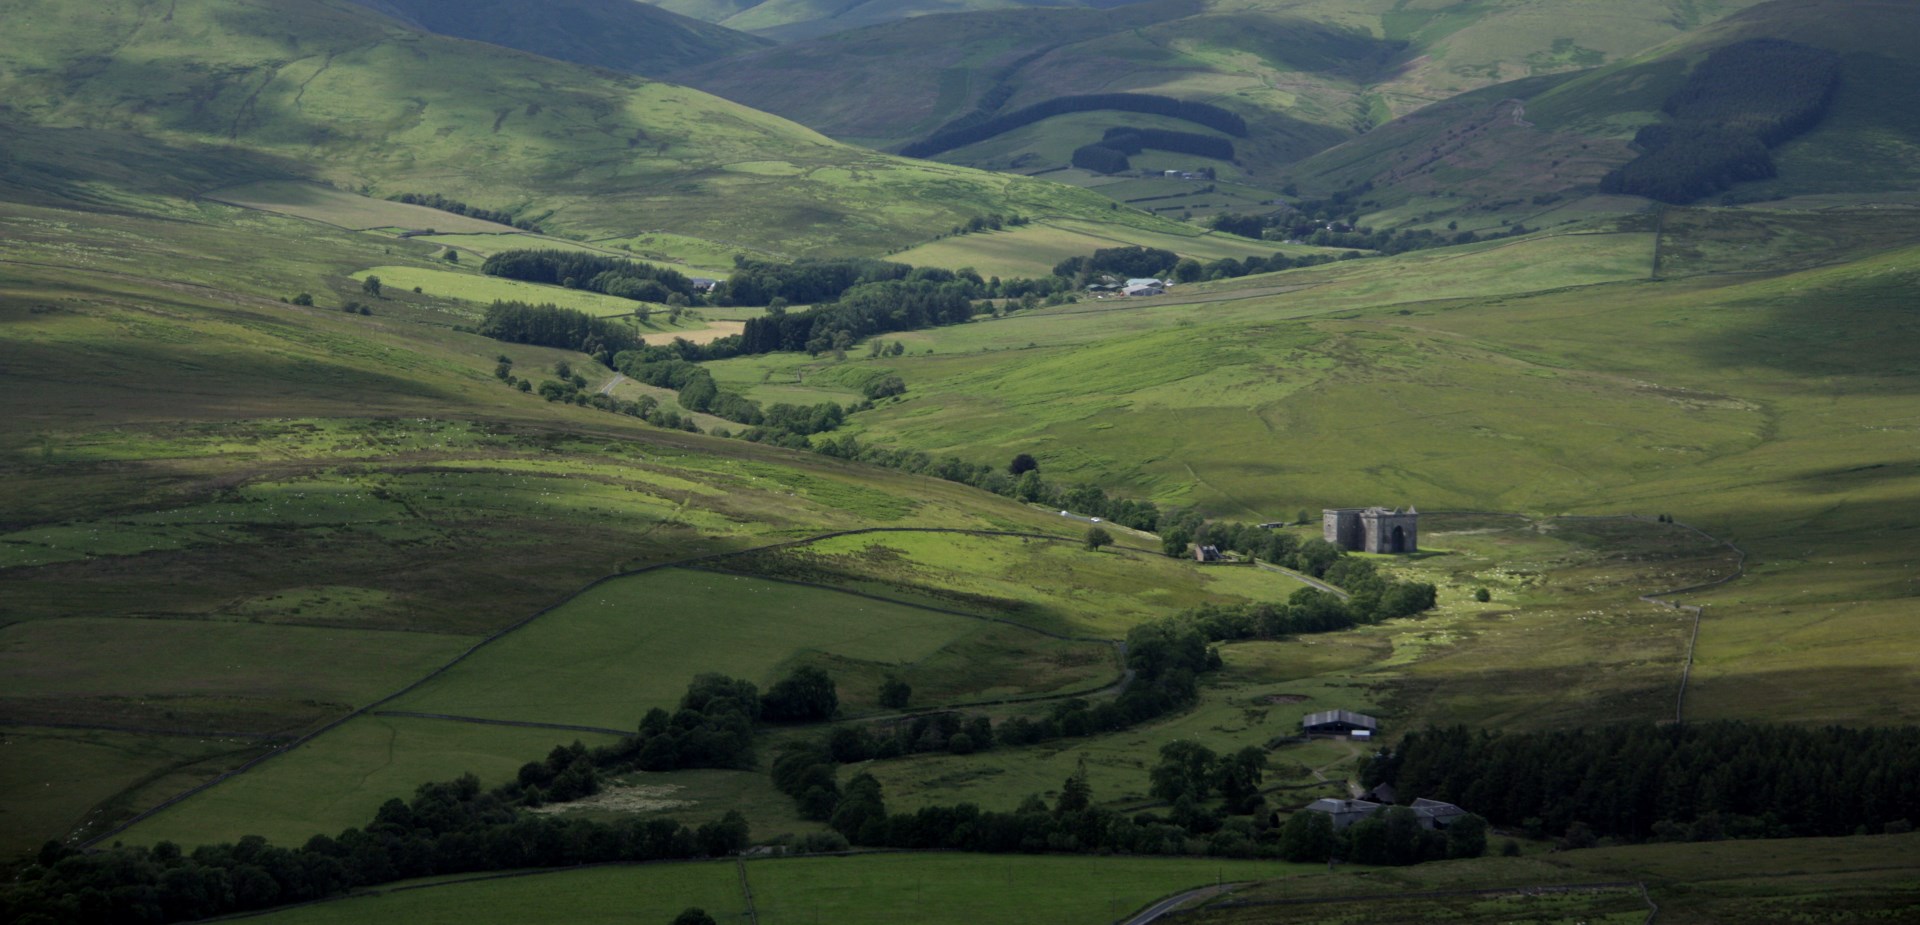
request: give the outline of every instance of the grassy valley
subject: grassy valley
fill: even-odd
[[[1777,2],[1202,2],[1039,8],[667,3],[676,13],[788,41],[780,46],[620,3],[450,8],[418,1],[0,2],[0,387],[13,397],[0,437],[0,838],[8,922],[179,920],[258,910],[270,921],[669,921],[692,905],[723,921],[1118,922],[1179,893],[1189,921],[1912,921],[1917,818],[1809,830],[1819,802],[1910,791],[1860,760],[1793,769],[1790,755],[1684,755],[1646,774],[1583,768],[1598,784],[1516,773],[1503,793],[1549,792],[1572,810],[1496,821],[1483,845],[1388,814],[1319,852],[1301,849],[1309,801],[1360,795],[1437,728],[1536,737],[1633,726],[1666,743],[1752,728],[1884,743],[1920,721],[1914,385],[1920,257],[1905,5]],[[1819,125],[1766,151],[1778,173],[1687,206],[1596,192],[1702,59],[1730,42],[1781,35],[1840,56],[1842,78]],[[1399,254],[1237,237],[1179,220],[1267,208],[1287,181],[1361,225],[1487,236]],[[1191,271],[1157,296],[1093,295],[1097,272],[1021,290],[951,277],[1048,278],[1059,263],[1121,246],[1164,248],[1160,261],[1317,257],[1285,272]],[[979,107],[1000,114],[1068,94],[1144,92],[1223,107],[1166,113],[1071,112],[913,161],[833,139],[896,147]],[[1116,122],[1234,143],[1209,180],[1049,170]],[[1322,507],[1417,505],[1418,553],[1341,555],[1318,544]],[[486,275],[484,258],[529,247],[655,262],[643,302],[605,279]],[[1378,738],[1302,736],[1302,717],[1331,709],[1377,716]],[[1661,814],[1650,838],[1603,827],[1627,786]],[[847,294],[814,306],[729,295],[755,286]],[[1149,147],[1135,167],[1180,170],[1194,158]],[[646,76],[666,69],[734,101]],[[709,300],[680,276],[725,280]]]

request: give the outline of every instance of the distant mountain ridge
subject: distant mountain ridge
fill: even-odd
[[[537,4],[517,0],[353,0],[430,32],[508,47],[564,61],[657,77],[679,68],[766,47],[770,41],[634,0],[543,0]]]

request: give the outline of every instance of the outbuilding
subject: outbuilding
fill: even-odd
[[[1378,720],[1370,716],[1345,710],[1334,710],[1308,714],[1302,721],[1305,732],[1310,735],[1345,735],[1363,732],[1369,736],[1378,731],[1379,724]]]
[[[1324,813],[1331,817],[1334,831],[1344,830],[1359,821],[1369,817],[1385,808],[1383,804],[1362,800],[1346,800],[1331,798],[1321,798],[1304,807],[1302,811]]]

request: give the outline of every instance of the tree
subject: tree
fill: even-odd
[[[1474,593],[1474,597],[1475,601],[1485,603],[1491,600],[1490,590],[1484,587],[1479,587]]]
[[[899,678],[890,676],[882,683],[879,694],[879,704],[890,709],[904,709],[911,699],[911,687],[905,682]]]
[[[838,705],[837,690],[830,676],[820,668],[812,666],[801,666],[793,671],[788,677],[777,683],[761,698],[762,714],[767,720],[775,722],[808,722],[829,719],[836,713]]]
[[[1102,547],[1110,545],[1115,541],[1112,535],[1104,529],[1098,526],[1094,526],[1089,528],[1085,536],[1085,548],[1090,551],[1096,551]]]
[[[1072,775],[1064,782],[1060,795],[1056,801],[1055,814],[1058,815],[1086,810],[1091,807],[1091,790],[1083,757]]]
[[[459,253],[455,248],[448,247],[443,254],[442,258],[445,262],[457,264],[459,261]]]
[[[717,925],[716,920],[701,907],[689,907],[673,919],[671,925]]]
[[[291,304],[298,306],[309,307],[314,304],[314,297],[309,293],[303,292],[298,294],[291,300]]]
[[[1453,859],[1480,857],[1486,852],[1488,825],[1485,819],[1475,814],[1468,814],[1453,821],[1446,832],[1448,858]]]
[[[362,286],[363,292],[376,298],[381,297],[382,287],[381,279],[377,276],[369,275],[363,282]]]
[[[1204,800],[1210,795],[1215,778],[1216,756],[1212,750],[1199,743],[1188,740],[1177,740],[1164,745],[1160,750],[1161,761],[1150,773],[1150,794],[1158,799],[1172,801],[1187,795],[1195,800]]]
[[[1331,817],[1325,813],[1309,811],[1300,811],[1293,814],[1282,828],[1280,835],[1280,853],[1285,860],[1293,862],[1317,862],[1327,860],[1334,852],[1335,840]]]
[[[1036,471],[1040,468],[1037,461],[1032,455],[1025,453],[1020,453],[1013,458],[1007,468],[1008,474],[1017,477],[1031,471]]]

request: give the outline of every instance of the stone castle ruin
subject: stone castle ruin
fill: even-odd
[[[1418,548],[1418,511],[1411,507],[1405,510],[1370,507],[1371,508],[1329,509],[1323,511],[1323,536],[1326,541],[1345,550],[1384,554],[1417,552]]]

